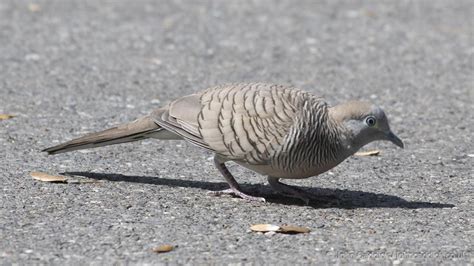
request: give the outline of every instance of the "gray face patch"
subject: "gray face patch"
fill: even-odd
[[[386,139],[386,135],[390,132],[390,128],[386,116],[384,112],[380,107],[374,105],[364,113],[354,113],[351,118],[344,121],[343,123],[350,133],[352,141],[351,147],[356,150],[369,143],[374,141]],[[373,119],[374,117],[376,121],[374,126],[372,120],[368,125],[367,118]]]

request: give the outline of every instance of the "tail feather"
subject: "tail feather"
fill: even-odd
[[[130,142],[136,141],[152,137],[153,133],[164,130],[153,121],[150,117],[146,116],[130,123],[98,132],[89,134],[79,138],[51,147],[41,150],[50,154],[56,154],[83,149],[100,147],[115,144]]]

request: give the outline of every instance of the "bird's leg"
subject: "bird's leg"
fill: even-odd
[[[229,171],[223,162],[216,156],[214,158],[215,165],[228,183],[230,187],[231,188],[220,191],[216,191],[210,192],[215,195],[230,194],[234,195],[246,200],[252,201],[256,201],[265,202],[265,199],[262,197],[256,197],[248,195],[241,191],[241,189],[239,185],[235,179]]]
[[[307,204],[308,206],[310,199],[304,191],[299,189],[295,187],[284,184],[279,181],[279,178],[268,176],[267,180],[272,188],[273,189],[277,192],[289,197],[300,199],[305,202],[306,206]]]

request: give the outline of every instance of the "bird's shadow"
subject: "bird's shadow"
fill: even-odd
[[[366,208],[404,208],[411,209],[434,208],[451,208],[456,206],[452,204],[431,202],[415,201],[408,201],[396,196],[369,192],[350,190],[344,190],[328,188],[303,187],[304,191],[313,196],[308,206],[315,208],[339,208],[343,209]],[[106,173],[76,172],[65,172],[66,175],[80,176],[99,180],[118,181],[157,185],[163,186],[193,188],[198,188],[210,191],[218,191],[229,187],[225,182],[213,182],[163,178],[147,176],[129,176],[120,174]],[[268,202],[287,205],[305,206],[306,204],[300,200],[289,198],[273,193],[270,187],[262,184],[248,184],[242,186],[242,189],[252,195],[264,197]]]

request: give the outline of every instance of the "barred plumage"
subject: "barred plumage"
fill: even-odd
[[[247,195],[241,191],[237,183],[224,165],[225,161],[234,161],[246,167],[269,177],[269,182],[273,188],[286,194],[305,199],[297,190],[278,182],[278,178],[304,178],[320,174],[337,165],[364,145],[372,141],[384,139],[392,141],[399,146],[404,145],[390,130],[384,113],[380,108],[365,102],[351,102],[330,108],[325,101],[307,92],[295,88],[272,84],[258,83],[243,83],[213,87],[201,92],[180,98],[142,118],[131,123],[76,139],[44,150],[50,154],[54,154],[78,149],[96,147],[138,140],[146,138],[169,139],[183,139],[214,152],[216,165],[230,185],[232,193],[249,200],[262,199]],[[370,116],[380,123],[376,127],[367,125],[364,119]]]

